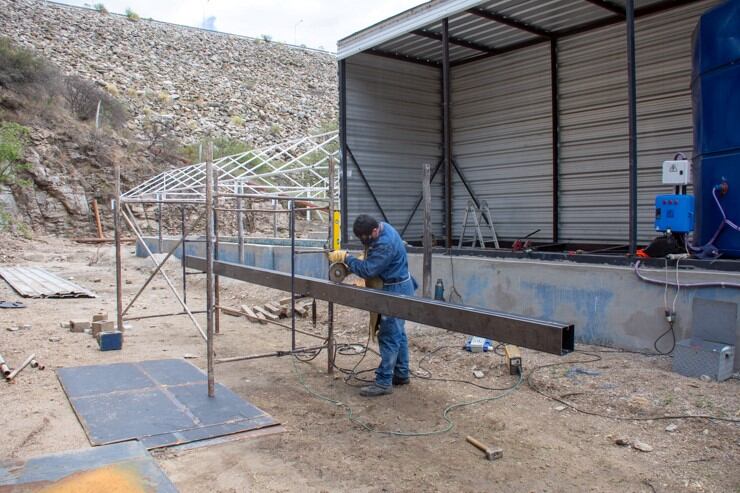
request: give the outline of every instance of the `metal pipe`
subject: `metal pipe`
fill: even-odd
[[[192,322],[205,341],[206,335],[195,318],[192,313],[177,292],[173,284],[167,275],[162,269],[160,273],[163,277],[174,295],[183,308],[188,314]],[[123,214],[122,216],[136,236],[150,259],[157,265],[152,253],[145,242],[141,233],[136,226],[134,220],[130,219],[127,214]],[[122,319],[120,325],[122,328]]]
[[[626,0],[625,4],[626,10],[627,44],[628,92],[629,150],[629,255],[635,255],[637,248],[637,141],[636,66],[635,31],[635,15],[634,0]]]
[[[432,242],[432,234],[431,213],[432,209],[431,198],[431,166],[428,162],[423,165],[422,191],[424,200],[423,237],[423,277],[422,290],[424,298],[431,298]]]
[[[206,172],[205,183],[206,195],[205,199],[206,221],[206,304],[207,334],[206,338],[207,348],[208,397],[215,397],[214,358],[214,273],[213,236],[214,232],[213,201],[213,143],[209,141],[206,148]]]
[[[239,262],[244,263],[244,215],[242,210],[242,197],[237,197],[236,200],[237,215],[236,216],[237,224],[238,246],[238,252]],[[243,186],[239,184],[239,193],[243,192]]]
[[[184,261],[186,254],[186,240],[185,217],[185,207],[181,205],[181,240],[182,250],[181,257],[182,279],[183,301],[187,304],[187,276],[186,269]]]
[[[552,242],[556,244],[559,240],[559,169],[560,155],[559,151],[560,145],[560,122],[558,68],[557,39],[553,38],[550,41],[550,61],[551,83],[551,96],[552,140]]]
[[[214,207],[214,211],[227,212],[254,212],[258,213],[279,214],[287,214],[290,212],[286,210],[278,210],[246,208],[232,208]],[[319,211],[328,210],[328,207],[306,207],[302,208],[296,208],[295,211],[297,212],[314,211]],[[301,198],[296,200],[302,200]],[[236,198],[239,200],[239,197]]]
[[[451,93],[450,86],[449,30],[449,25],[448,18],[444,18],[442,26],[442,112],[443,136],[443,159],[445,163],[444,193],[445,197],[445,223],[446,245],[448,249],[452,247],[452,235],[453,229],[452,220],[453,216],[452,211],[452,148],[450,102]]]
[[[328,202],[329,199],[317,197],[299,197],[275,195],[269,195],[237,193],[220,193],[218,194],[214,194],[214,199],[227,198],[234,198],[238,197],[247,198],[252,198],[266,200],[289,201],[297,200],[303,202]]]
[[[122,264],[121,227],[121,186],[120,165],[117,159],[115,160],[114,167],[115,192],[114,213],[114,229],[116,276],[116,317],[118,330],[124,332],[123,323]]]
[[[30,363],[31,368],[35,368],[39,370],[45,370],[45,365],[39,363],[37,360],[33,359]]]
[[[295,315],[295,202],[291,201],[289,204],[290,210],[289,223],[289,227],[291,247],[290,252],[291,256],[290,273],[291,314],[291,350],[296,350]]]
[[[158,253],[162,252],[163,245],[162,226],[162,201],[158,202]]]
[[[220,200],[217,195],[213,201],[214,205],[212,208],[213,220],[213,225],[214,243],[213,256],[214,260],[218,260],[220,244],[219,239],[219,226],[217,206],[219,205]],[[221,310],[218,308],[220,304],[220,280],[217,274],[214,277],[214,330],[215,334],[220,334],[220,320]],[[217,192],[219,189],[219,177],[217,169],[213,174],[213,190]]]
[[[330,157],[328,161],[328,186],[327,188],[329,201],[329,218],[328,225],[329,229],[328,234],[329,246],[328,250],[333,250],[335,241],[334,232],[335,193],[334,189],[335,179],[335,163],[333,157]],[[327,371],[330,375],[334,370],[334,350],[335,346],[334,339],[334,306],[333,302],[329,301],[327,307]],[[316,308],[316,299],[314,298],[312,302],[312,313],[315,326]]]
[[[1,354],[0,357],[0,371],[4,375],[2,376],[7,377],[11,372],[10,368],[7,366],[6,362],[2,356]]]
[[[187,315],[187,312],[183,311],[183,312],[170,313],[166,314],[158,314],[139,316],[132,317],[128,317],[124,318],[124,321],[133,321],[147,319],[168,317],[170,316]],[[204,309],[199,311],[192,311],[191,314],[202,314],[207,312]]]
[[[35,354],[31,354],[21,365],[6,376],[6,380],[10,382],[11,381],[27,366],[31,363],[31,361],[35,359]]]
[[[276,211],[277,213],[277,206],[278,204],[276,200],[273,200],[272,203],[274,213],[273,218],[273,237],[277,238],[278,234],[277,219]]]
[[[270,357],[279,357],[310,352],[318,351],[326,348],[328,346],[316,346],[314,347],[294,349],[289,351],[278,351],[239,357],[221,358],[216,360],[215,363],[219,364],[265,358]]]

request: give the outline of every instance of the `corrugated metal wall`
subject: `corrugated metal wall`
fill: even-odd
[[[624,25],[618,25],[559,40],[559,65],[561,141],[560,182],[560,237],[561,241],[600,243],[626,243],[628,238],[628,143],[626,37]],[[638,20],[636,25],[638,113],[638,234],[642,243],[653,238],[654,196],[659,193],[671,193],[672,189],[661,184],[661,163],[680,150],[690,155],[692,138],[690,83],[691,69],[691,35],[700,14],[720,1],[711,0],[675,9]]]
[[[500,239],[517,239],[539,228],[540,232],[532,238],[549,240],[552,235],[552,130],[549,43],[454,68],[452,75],[453,157],[479,200],[487,200],[492,213],[496,232]],[[469,196],[459,178],[455,177],[453,191],[453,236],[460,235],[464,212]],[[467,235],[472,235],[472,229],[468,229]]]
[[[403,227],[421,192],[422,167],[427,161],[434,167],[441,157],[441,121],[440,70],[433,68],[361,53],[346,60],[347,117],[347,143],[362,169],[391,223],[399,229]],[[347,184],[348,224],[351,229],[353,218],[360,213],[380,214],[372,199],[351,158],[349,158]],[[434,235],[441,235],[443,201],[440,170],[433,184],[433,213]],[[421,206],[404,236],[407,240],[421,239],[423,210]]]

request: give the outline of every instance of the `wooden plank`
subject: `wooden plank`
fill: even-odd
[[[273,320],[278,320],[279,318],[278,316],[267,310],[263,307],[258,305],[254,305],[253,309],[257,315],[261,314],[268,319]]]
[[[258,322],[264,324],[265,322],[257,316],[253,310],[250,307],[246,305],[241,305],[241,307],[240,307],[242,311],[244,316],[249,320],[254,322]]]
[[[269,302],[264,305],[264,308],[273,313],[276,315],[280,315],[281,310],[282,312],[282,307],[277,304],[273,302]]]
[[[220,306],[219,309],[220,309],[222,313],[232,316],[238,317],[245,316],[245,314],[241,311],[237,310],[227,307]]]

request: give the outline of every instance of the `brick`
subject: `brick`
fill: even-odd
[[[81,333],[91,328],[91,323],[87,321],[69,321],[70,332]]]
[[[92,322],[105,321],[109,320],[108,319],[108,314],[105,312],[100,312],[98,313],[93,315],[92,320]]]
[[[92,323],[92,336],[97,338],[99,333],[106,331],[112,331],[115,329],[115,325],[114,321],[97,321]]]

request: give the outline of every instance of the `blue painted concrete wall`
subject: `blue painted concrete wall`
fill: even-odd
[[[433,260],[432,282],[443,278],[446,296],[450,293],[452,285],[451,271],[454,271],[456,289],[462,296],[464,304],[489,308],[533,317],[573,323],[577,341],[599,344],[626,349],[653,351],[653,341],[669,327],[664,315],[664,286],[649,284],[638,279],[632,268],[627,266],[594,265],[564,262],[470,257],[453,257],[454,269],[448,256],[434,255]],[[676,303],[677,318],[674,326],[678,340],[692,336],[692,306],[695,298],[740,303],[740,290],[727,288],[680,289]],[[710,281],[740,282],[740,273],[682,270],[679,275],[682,283]],[[409,262],[413,275],[421,280],[421,255],[409,255]],[[665,272],[660,269],[640,269],[644,274],[656,279],[664,280]],[[675,288],[669,286],[667,295],[669,308],[676,293]],[[661,340],[660,349],[670,349],[670,335]],[[735,341],[736,346],[740,338],[740,313],[739,309]],[[668,278],[675,281],[675,269],[670,269]],[[740,369],[740,353],[735,360],[735,367]]]
[[[218,258],[225,261],[285,272],[290,272],[290,249],[288,240],[276,239],[263,239],[249,239],[244,248],[244,258],[239,260],[237,243],[220,242],[218,252]],[[326,279],[328,274],[326,257],[322,252],[296,255],[295,273],[299,275]],[[188,256],[205,256],[205,243],[201,241],[187,241],[184,247]],[[323,248],[323,241],[311,240],[301,240],[296,242],[302,251],[317,247]],[[154,237],[145,237],[146,244],[153,253],[158,253],[158,239]],[[162,247],[163,253],[169,251],[180,239],[164,238]],[[140,257],[146,257],[146,251],[138,241],[136,247],[136,255]],[[173,254],[177,259],[182,257],[182,245]]]

